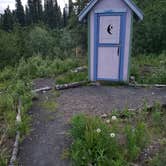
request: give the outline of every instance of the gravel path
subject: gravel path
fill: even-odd
[[[49,92],[39,95],[39,100],[35,101],[30,112],[32,115],[33,121],[31,134],[24,140],[21,146],[19,156],[19,165],[28,166],[69,166],[72,164],[68,159],[64,160],[62,156],[64,152],[70,145],[71,141],[68,135],[69,126],[68,122],[72,116],[76,114],[81,112],[94,115],[100,115],[104,113],[109,113],[114,109],[133,108],[137,108],[146,100],[148,104],[152,104],[156,101],[162,103],[166,103],[166,88],[147,88],[121,87],[108,87],[100,86],[98,87],[84,87],[72,89],[61,91],[61,95],[57,97],[54,92]],[[44,108],[42,104],[45,101],[58,102],[58,108],[54,111]]]

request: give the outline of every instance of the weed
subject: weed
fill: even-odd
[[[157,56],[154,54],[146,55],[142,55],[135,57],[132,58],[132,62],[131,73],[134,77],[135,76],[137,82],[140,83],[144,83],[153,84],[157,83],[164,84],[166,83],[166,63],[165,52],[163,52],[163,53],[158,56]]]
[[[157,103],[156,106],[151,110],[145,108],[141,111],[137,112],[131,112],[126,109],[125,111],[113,111],[109,117],[108,115],[108,119],[104,119],[104,121],[96,117],[86,116],[82,114],[73,117],[71,123],[72,128],[71,133],[73,139],[73,143],[71,147],[70,156],[73,161],[74,165],[102,165],[110,165],[115,166],[119,165],[121,166],[126,165],[126,166],[138,161],[140,155],[147,146],[153,141],[160,140],[159,144],[162,146],[165,146],[165,139],[162,138],[165,137],[165,130],[162,132],[154,133],[153,130],[156,129],[160,131],[163,130],[163,123],[166,117],[164,110],[163,112]],[[160,122],[159,127],[155,124]],[[159,160],[158,158],[154,160]]]
[[[56,102],[54,101],[46,101],[41,105],[47,110],[53,112],[55,112],[58,106]]]
[[[76,82],[84,81],[88,80],[88,76],[87,72],[73,73],[70,72],[65,74],[61,76],[59,76],[56,80],[56,82],[59,84],[71,83]]]
[[[70,155],[70,153],[69,149],[65,149],[63,152],[62,156],[60,157],[64,160],[65,159],[68,159]]]

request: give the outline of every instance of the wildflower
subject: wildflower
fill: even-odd
[[[101,129],[99,128],[95,131],[98,133],[102,132],[101,131]]]
[[[112,120],[117,120],[117,117],[116,116],[112,116]]]
[[[107,119],[106,122],[107,123],[109,124],[110,123],[110,119]]]
[[[115,136],[115,133],[111,133],[110,136],[112,138],[116,137]]]

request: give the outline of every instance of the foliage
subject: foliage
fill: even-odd
[[[23,26],[25,25],[25,19],[24,10],[21,0],[16,0],[16,18],[19,24]]]
[[[144,55],[140,55],[136,57],[132,57],[132,64],[131,71],[131,75],[135,76],[136,80],[138,83],[142,83],[155,84],[155,83],[164,84],[166,83],[166,55],[164,51],[162,54],[158,55],[154,54]]]
[[[20,131],[22,137],[28,133],[29,133],[31,119],[27,113],[32,104],[32,98],[34,94],[31,92],[32,88],[32,79],[39,77],[49,77],[47,76],[53,77],[74,68],[79,65],[79,61],[75,59],[68,59],[64,60],[58,59],[53,60],[51,59],[44,59],[40,56],[35,56],[27,60],[21,59],[17,67],[6,67],[0,74],[0,84],[3,85],[3,93],[0,94],[0,129],[6,129],[0,132],[0,141],[5,133],[5,141],[2,148],[0,144],[1,149],[0,154],[0,163],[1,165],[8,161],[8,155],[10,151],[10,146],[6,142],[14,137],[17,129]],[[19,98],[22,100],[21,114],[22,119],[21,123],[16,123],[16,118],[18,102]],[[48,102],[45,106],[49,105],[55,109],[56,105],[49,103]]]
[[[88,80],[87,71],[85,72],[81,72],[75,73],[69,72],[63,75],[58,76],[56,79],[56,83],[61,84],[71,83],[76,82],[84,81]]]
[[[33,54],[40,54],[44,56],[45,54],[46,56],[49,51],[53,46],[53,39],[47,30],[43,28],[38,27],[34,27],[34,29],[32,29],[28,36],[28,38],[26,42],[27,47],[31,50]]]
[[[166,24],[165,20],[166,14],[166,1],[160,0],[146,0],[142,1],[138,0],[135,0],[137,5],[141,8],[144,14],[144,19],[141,23],[139,22],[134,22],[134,32],[133,37],[134,35],[133,46],[133,54],[136,55],[142,53],[161,53],[164,49],[165,51],[166,40],[165,36],[166,32]]]
[[[107,118],[101,119],[97,117],[87,116],[83,114],[77,115],[72,118],[71,125],[71,133],[73,141],[70,152],[70,156],[73,162],[73,165],[106,165],[119,166],[135,164],[139,164],[140,161],[142,165],[148,165],[153,162],[151,160],[139,161],[140,156],[144,153],[141,153],[147,148],[153,146],[152,143],[157,140],[162,140],[165,136],[165,128],[163,128],[163,123],[157,126],[156,125],[156,120],[153,115],[157,112],[163,115],[159,118],[157,115],[157,123],[160,118],[160,122],[164,122],[166,114],[164,110],[163,110],[156,104],[153,110],[150,111],[145,108],[138,112],[132,112],[125,110],[125,112],[121,111],[115,111],[110,114]],[[153,152],[150,156],[156,165],[160,163],[164,164],[165,160],[161,161],[159,160],[165,156],[161,152],[157,154]],[[161,149],[163,153],[163,147],[161,143]]]
[[[67,28],[67,32],[71,30],[70,34],[72,37],[72,42],[76,42],[74,46],[81,46],[86,52],[87,48],[87,26],[83,23],[78,23],[78,15],[88,2],[88,0],[77,0],[73,2],[69,0],[69,5],[64,8],[62,14],[59,6],[56,0],[46,0],[43,7],[41,1],[42,0],[28,0],[28,4],[24,11],[20,0],[16,0],[16,10],[12,12],[9,7],[5,11],[0,18],[1,27],[5,30],[9,31],[13,30],[15,24],[18,23],[22,26],[26,25],[27,26],[33,26],[31,25],[42,23],[52,29],[57,29],[59,34],[62,30],[58,28]],[[144,19],[141,23],[136,21],[134,21],[133,55],[143,54],[148,53],[160,53],[165,50],[166,40],[165,36],[166,32],[165,14],[166,12],[166,2],[162,0],[146,0],[142,1],[134,0],[136,3],[142,10],[144,14]],[[58,45],[55,46],[58,47]]]
[[[126,162],[121,158],[120,151],[119,147],[115,138],[111,138],[110,135],[111,131],[108,126],[103,123],[100,119],[91,117],[86,117],[83,115],[78,115],[72,119],[72,128],[71,132],[74,140],[74,142],[71,149],[71,155],[73,162],[74,165],[110,165],[108,164],[114,165],[121,164],[119,163],[126,165]]]

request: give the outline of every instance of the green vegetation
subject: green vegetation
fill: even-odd
[[[49,111],[54,112],[56,111],[57,107],[57,103],[54,101],[46,101],[42,104],[42,108],[43,107]]]
[[[9,7],[0,16],[0,82],[0,98],[0,165],[7,165],[10,149],[11,138],[13,138],[17,128],[21,133],[22,137],[29,132],[30,117],[26,114],[32,103],[32,98],[34,94],[31,93],[32,85],[32,79],[40,77],[52,77],[54,78],[58,76],[57,83],[67,83],[81,81],[87,79],[87,71],[79,73],[71,73],[70,70],[82,64],[76,57],[84,56],[81,60],[87,55],[87,25],[83,23],[78,23],[78,14],[84,7],[89,0],[77,0],[73,2],[69,0],[69,13],[65,7],[62,13],[56,0],[46,1],[43,7],[40,0],[28,0],[25,11],[20,0],[16,0],[16,9],[12,12]],[[136,132],[131,132],[132,126],[130,122],[124,130],[119,129],[124,137],[127,138],[125,147],[119,144],[118,140],[114,138],[110,138],[107,134],[114,131],[113,128],[105,124],[97,118],[89,118],[81,116],[73,119],[73,126],[77,126],[77,131],[79,134],[74,136],[75,130],[71,133],[76,141],[73,146],[72,151],[72,158],[75,163],[90,164],[98,163],[99,165],[109,162],[113,165],[126,165],[128,161],[133,161],[138,155],[146,143],[144,139],[146,136],[147,122],[144,121],[135,125]],[[144,21],[140,23],[134,22],[134,29],[133,52],[132,67],[131,72],[139,83],[166,83],[166,60],[165,50],[166,40],[165,36],[166,32],[166,1],[160,0],[146,0],[142,1],[134,0],[144,12]],[[22,101],[22,117],[23,121],[19,125],[15,123],[16,114],[19,96]],[[152,121],[161,132],[161,125],[160,120],[165,117],[162,112],[155,112],[152,116]],[[159,162],[161,158],[160,152],[154,159],[154,163]],[[127,122],[132,117],[137,118],[126,111]],[[101,129],[102,133],[93,133],[97,127]],[[45,107],[49,105],[52,109],[55,105],[51,103],[45,103]],[[115,122],[115,128],[119,127]],[[162,126],[165,130],[165,126],[163,122]],[[138,133],[143,136],[140,139]],[[126,151],[124,153],[123,147]],[[74,121],[77,121],[77,125]]]
[[[144,20],[142,22],[138,22],[134,21],[133,44],[133,55],[137,56],[138,55],[141,53],[141,54],[145,54],[154,53],[158,54],[165,50],[166,40],[165,36],[166,32],[166,19],[165,21],[166,13],[166,1],[160,0],[143,0],[145,1],[139,0],[134,0],[143,12],[144,16]],[[156,14],[159,12],[160,12],[160,14]]]
[[[88,80],[88,76],[87,71],[83,72],[80,72],[76,73],[68,72],[64,74],[57,77],[56,79],[56,83],[59,84],[65,84],[70,83],[83,81],[87,81]]]
[[[159,160],[165,157],[160,151],[166,146],[166,142],[160,140],[164,140],[166,135],[166,127],[164,123],[166,116],[165,110],[162,110],[157,104],[152,111],[147,110],[146,107],[138,112],[131,112],[126,110],[124,116],[123,111],[117,111],[112,113],[109,117],[105,119],[101,119],[97,117],[87,116],[82,114],[74,116],[71,122],[72,128],[71,133],[73,140],[73,144],[71,145],[70,156],[73,162],[73,165],[79,166],[90,165],[104,165],[121,166],[135,164],[146,165],[151,166],[151,158],[157,164],[164,165],[165,160]],[[149,152],[147,160],[142,160],[139,158],[143,157],[143,151],[150,146],[153,146],[154,142],[161,144],[157,152]]]
[[[140,55],[136,57],[133,57],[132,60],[131,75],[135,76],[137,82],[139,83],[156,84],[154,83],[162,84],[166,84],[166,54],[164,51],[163,53],[159,55],[153,54],[149,54],[148,56],[144,55]]]
[[[44,8],[42,5],[40,0],[28,0],[28,4],[24,12],[20,0],[16,0],[16,10],[12,12],[8,7],[5,11],[4,14],[0,15],[0,60],[1,58],[0,68],[3,68],[7,65],[13,65],[18,64],[19,60],[23,57],[26,59],[33,56],[35,54],[39,54],[44,57],[59,58],[63,59],[72,55],[76,55],[79,53],[75,50],[79,49],[82,55],[86,55],[87,51],[87,25],[82,23],[78,23],[78,13],[81,11],[88,1],[89,0],[77,0],[73,3],[69,0],[69,14],[65,7],[62,14],[56,0],[49,1],[45,1]],[[144,14],[144,19],[141,23],[134,21],[133,48],[133,55],[137,56],[140,54],[145,54],[147,55],[151,53],[158,55],[164,51],[165,51],[166,39],[165,40],[166,29],[165,25],[166,2],[162,0],[147,0],[141,1],[135,0],[136,4],[141,8]],[[160,14],[157,12],[160,11]]]
[[[32,97],[35,95],[31,93],[32,87],[32,79],[40,77],[54,77],[78,66],[80,61],[71,58],[66,60],[54,59],[55,60],[44,59],[40,56],[36,56],[26,60],[22,59],[17,67],[7,67],[1,71],[0,76],[1,93],[0,96],[0,140],[2,140],[2,144],[0,141],[0,148],[2,149],[0,152],[0,163],[5,164],[8,160],[10,150],[11,146],[10,143],[12,138],[14,138],[17,128],[20,132],[22,137],[28,133],[30,128],[30,122],[31,120],[27,113],[28,109],[31,107],[32,101]],[[16,117],[18,102],[19,97],[22,102],[21,114],[22,118],[22,122],[19,124],[16,123]],[[43,105],[51,110],[56,109],[57,105],[53,102],[47,102]],[[53,94],[58,96],[58,93]]]

